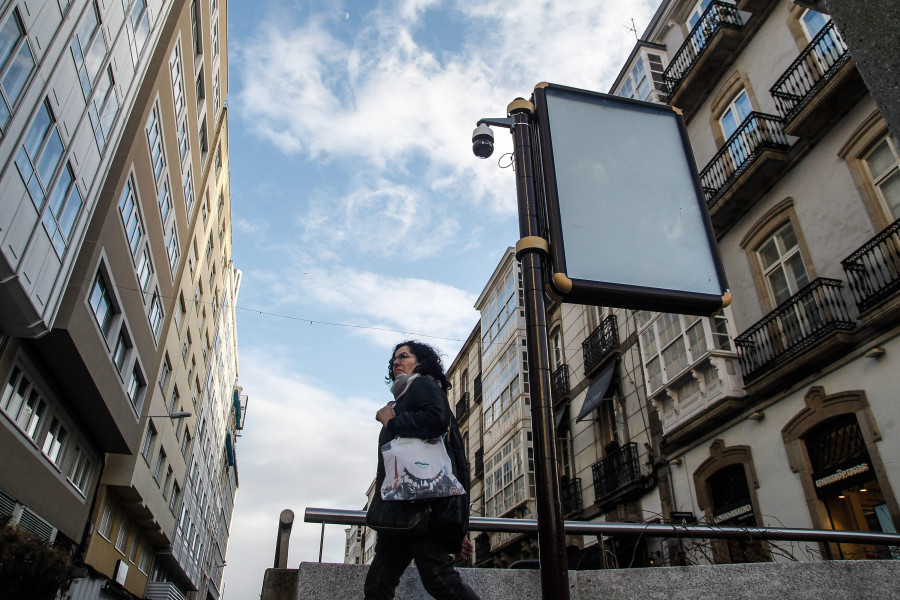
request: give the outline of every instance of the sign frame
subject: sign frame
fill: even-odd
[[[542,83],[535,87],[533,95],[539,152],[534,160],[536,172],[543,173],[544,210],[547,222],[551,274],[547,291],[564,302],[705,316],[714,314],[730,303],[731,297],[686,128],[680,112],[671,106],[626,98],[554,84]],[[646,198],[645,214],[663,208],[674,211],[686,221],[691,233],[683,236],[679,242],[690,265],[698,263],[698,277],[703,278],[701,289],[641,282],[580,276],[577,265],[591,265],[587,270],[594,270],[602,259],[579,257],[577,245],[591,244],[592,254],[602,257],[604,250],[620,253],[629,252],[617,241],[615,246],[604,248],[601,240],[584,242],[587,236],[581,222],[567,214],[592,213],[586,223],[600,223],[599,211],[604,210],[601,202],[574,198],[571,173],[558,173],[556,163],[559,159],[564,169],[573,169],[571,156],[583,157],[566,147],[565,132],[560,131],[555,141],[550,123],[555,119],[560,123],[565,112],[550,105],[570,101],[591,110],[595,107],[605,112],[602,117],[608,124],[613,114],[624,120],[645,125],[644,129],[652,134],[661,133],[660,141],[670,152],[655,158],[663,168],[674,174],[679,186],[671,201],[658,194],[648,192],[629,197],[628,202],[635,202],[635,197]],[[602,152],[610,153],[610,141],[594,142],[587,141]],[[658,257],[661,263],[673,256],[670,246]],[[601,170],[606,166],[601,159],[587,165]],[[654,227],[653,218],[643,218],[642,227]],[[647,251],[649,245],[644,244],[631,254],[635,256]],[[568,250],[576,253],[567,255],[566,237],[572,242]],[[616,198],[608,198],[605,203],[625,202]],[[605,180],[619,182],[617,173]],[[600,187],[596,197],[601,198],[606,188]],[[640,185],[649,185],[653,178],[646,178]],[[588,129],[597,124],[581,121]],[[577,131],[570,138],[588,134]],[[579,149],[583,141],[576,140],[574,144]],[[614,223],[615,229],[628,223]]]

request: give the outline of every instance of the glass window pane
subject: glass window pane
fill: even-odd
[[[895,219],[900,217],[900,170],[895,170],[889,177],[881,182],[879,188],[890,211]]]
[[[781,268],[779,268],[769,273],[768,278],[776,304],[780,304],[786,300],[792,295],[785,275]]]
[[[19,96],[35,65],[35,61],[28,45],[24,42],[9,68],[2,81],[3,88],[11,104],[15,104]]]
[[[874,178],[878,178],[892,166],[897,163],[897,158],[889,144],[888,139],[886,138],[874,148],[866,158],[866,161]]]

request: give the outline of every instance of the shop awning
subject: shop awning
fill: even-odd
[[[242,416],[242,409],[241,407],[239,390],[234,388],[233,395],[233,407],[235,414],[235,419],[236,421],[235,428],[239,430],[242,429],[242,424],[241,420]]]
[[[605,395],[608,389],[615,371],[616,361],[612,360],[604,368],[598,377],[589,387],[582,407],[576,419],[576,423],[582,421],[595,409],[599,406]]]
[[[226,455],[227,461],[229,466],[235,466],[235,457],[233,444],[231,436],[231,431],[227,429],[226,433],[225,444]]]
[[[554,418],[555,426],[558,429],[564,417],[567,408],[567,404],[563,404],[556,409],[554,414]]]

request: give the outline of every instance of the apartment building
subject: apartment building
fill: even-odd
[[[660,453],[668,474],[662,515],[685,512],[706,523],[894,531],[900,522],[895,490],[900,472],[890,464],[899,442],[890,432],[898,413],[890,393],[897,328],[894,257],[899,182],[897,145],[860,78],[848,47],[827,15],[792,2],[756,0],[736,2],[663,2],[643,38],[647,41],[624,68],[611,92],[627,95],[624,76],[659,47],[664,46],[662,81],[653,86],[683,112],[734,301],[731,307],[712,320],[639,313],[637,317],[647,393],[661,418]],[[724,541],[713,544],[713,561],[777,560],[786,550],[769,544]],[[878,558],[891,555],[889,549],[846,544],[826,544],[800,553],[803,557]],[[690,548],[679,548],[681,555],[690,557]]]
[[[789,0],[665,0],[622,68],[609,93],[675,106],[683,113],[734,302],[714,316],[699,317],[547,302],[552,394],[565,519],[604,521],[699,523],[735,526],[774,526],[896,532],[900,519],[896,493],[900,472],[893,463],[900,441],[892,430],[900,412],[891,394],[900,320],[896,262],[900,225],[900,151],[856,69],[848,47],[827,15]],[[512,517],[533,514],[532,470],[514,462],[507,468],[503,451],[517,436],[530,434],[523,341],[519,322],[506,332],[500,316],[517,313],[515,301],[504,310],[498,307],[514,297],[516,265],[509,251],[479,298],[484,393],[480,409],[469,406],[467,426],[481,420],[481,442],[469,446],[484,453],[484,515]],[[752,561],[890,558],[895,549],[854,544],[789,545],[741,540],[687,541],[569,536],[566,543],[574,569]],[[534,542],[509,534],[480,534],[474,564],[503,566],[536,553]],[[519,375],[518,397],[496,381],[509,364],[501,384]],[[597,260],[616,260],[616,250],[598,242]],[[457,378],[470,359],[459,356],[451,369]]]
[[[76,563],[85,566],[69,593],[75,598],[196,596],[203,583],[172,550],[185,497],[194,494],[189,474],[207,395],[221,405],[212,443],[230,469],[232,497],[238,474],[225,438],[239,429],[234,421],[237,357],[233,309],[241,275],[232,264],[227,145],[225,3],[151,0],[73,0],[69,2],[5,2],[0,17],[3,34],[1,119],[0,223],[2,283],[0,293],[0,378],[3,382],[1,444],[12,465],[0,473],[2,511],[14,524],[72,549]],[[222,498],[220,485],[214,503],[229,512],[234,498]],[[217,369],[216,385],[228,390],[209,389],[208,372]],[[227,531],[216,525],[218,547],[227,541]],[[201,597],[217,597],[216,585]]]

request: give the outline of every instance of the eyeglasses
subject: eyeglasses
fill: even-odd
[[[390,362],[392,363],[397,360],[405,360],[405,359],[413,357],[413,355],[409,353],[405,352],[403,352],[393,357]]]

